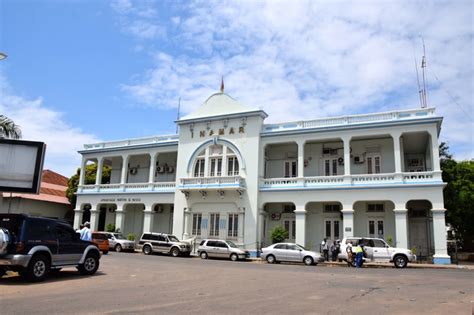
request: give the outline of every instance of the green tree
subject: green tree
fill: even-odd
[[[271,232],[271,237],[273,245],[275,243],[283,242],[286,238],[287,239],[289,235],[287,230],[285,229],[281,226],[276,226]]]
[[[446,210],[446,221],[453,227],[456,237],[461,243],[464,250],[474,250],[474,205],[474,161],[468,161],[456,162],[449,153],[449,146],[445,143],[441,143],[440,148],[440,157],[441,167],[443,172],[442,176],[443,180],[447,185],[444,190],[444,198]]]
[[[19,139],[22,137],[21,129],[19,125],[15,124],[11,119],[3,115],[0,115],[0,138],[4,138]]]
[[[80,174],[81,170],[79,167],[76,172],[68,181],[68,187],[66,191],[66,195],[70,202],[73,207],[75,207],[77,198],[76,195],[79,182]],[[91,185],[95,184],[97,168],[97,163],[87,165],[86,170],[85,179],[84,181],[85,185]],[[106,184],[110,183],[111,168],[108,166],[103,166],[102,180],[101,184]]]

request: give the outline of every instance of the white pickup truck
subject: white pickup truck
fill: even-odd
[[[396,268],[405,268],[409,262],[416,261],[416,255],[413,254],[411,250],[407,249],[390,247],[383,239],[377,238],[349,237],[342,240],[338,257],[338,259],[347,261],[347,246],[353,246],[362,245],[365,253],[364,261],[381,262],[393,262]]]

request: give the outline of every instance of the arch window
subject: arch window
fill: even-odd
[[[230,176],[237,176],[240,172],[240,167],[238,158],[233,150],[226,146],[220,144],[208,146],[207,148],[200,152],[196,160],[195,160],[193,172],[194,177],[202,177],[207,176],[211,177]]]

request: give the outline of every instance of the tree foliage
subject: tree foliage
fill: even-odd
[[[448,183],[444,190],[444,196],[445,206],[447,210],[446,215],[446,221],[453,227],[456,237],[461,243],[464,250],[473,250],[474,248],[474,182],[474,161],[468,161],[456,162],[449,153],[449,148],[445,143],[441,143],[440,148],[440,160],[441,164],[443,181]]]
[[[15,124],[11,119],[3,115],[0,115],[0,138],[4,138],[19,139],[22,137],[21,129],[19,125]]]
[[[288,231],[281,226],[276,226],[271,232],[271,237],[273,245],[275,243],[283,242],[286,238],[287,239],[289,235]]]
[[[79,167],[76,172],[68,181],[68,187],[66,191],[66,195],[70,202],[73,207],[75,207],[77,198],[76,195],[79,182],[80,174],[81,170]],[[94,164],[90,164],[86,166],[86,171],[84,183],[86,185],[91,185],[95,184],[96,179],[97,165],[95,162]],[[108,166],[103,166],[102,180],[101,183],[106,184],[110,183],[111,168]]]

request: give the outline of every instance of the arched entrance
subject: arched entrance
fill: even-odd
[[[431,212],[432,206],[431,202],[427,200],[411,200],[407,202],[406,207],[408,210],[408,231],[409,239],[408,243],[410,249],[414,249],[419,260],[426,260],[434,254],[433,224],[432,216]]]

